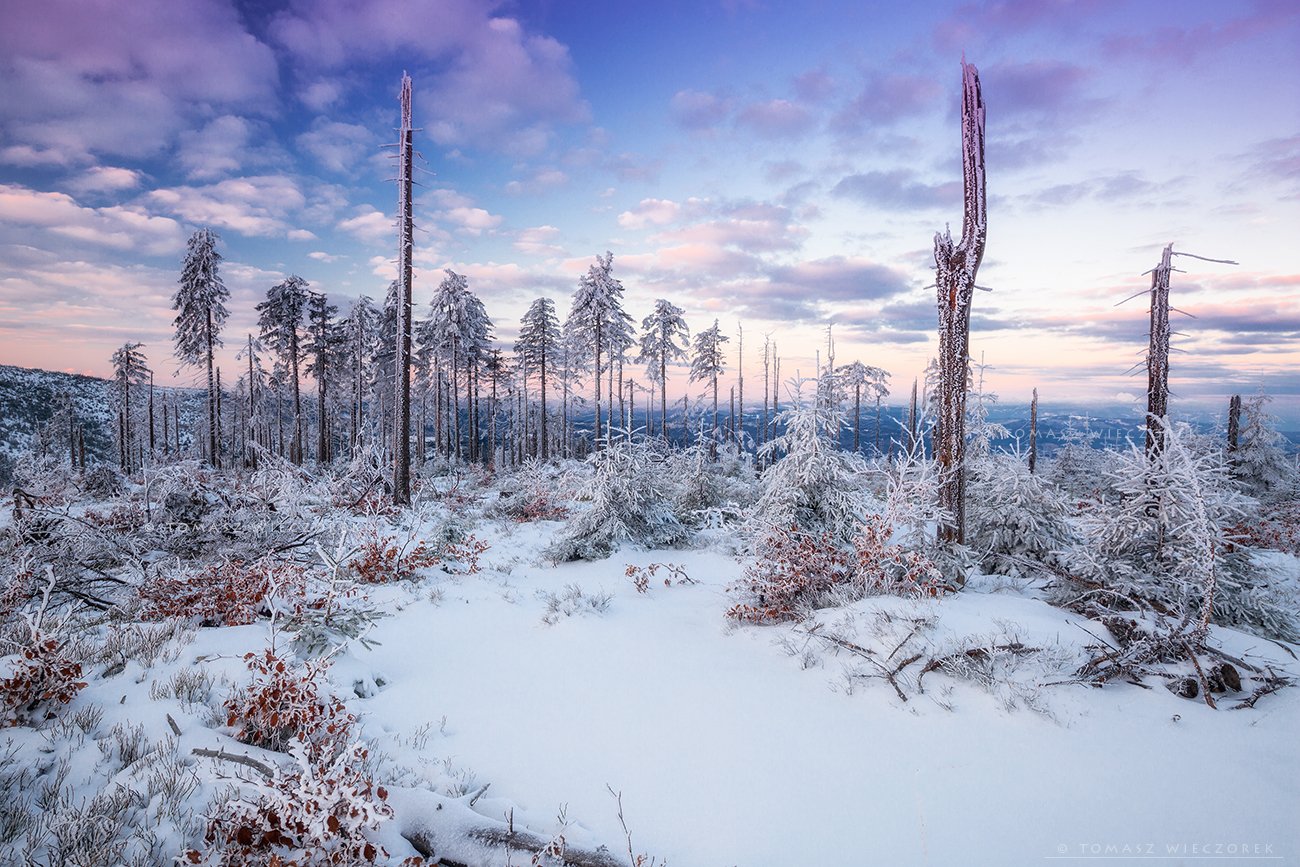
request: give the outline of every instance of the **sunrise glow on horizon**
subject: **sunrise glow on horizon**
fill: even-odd
[[[395,271],[395,173],[389,158],[402,71],[414,78],[414,120],[424,165],[416,198],[415,315],[422,316],[445,267],[466,274],[494,321],[498,344],[509,351],[528,303],[545,294],[564,316],[581,272],[608,249],[638,325],[659,297],[681,306],[694,333],[720,320],[734,357],[738,324],[744,324],[747,378],[760,375],[763,335],[778,343],[783,375],[810,374],[831,325],[838,362],[858,360],[890,370],[896,406],[936,352],[933,233],[962,223],[957,103],[962,55],[979,68],[987,107],[989,238],[972,320],[971,355],[992,365],[987,382],[1004,400],[1110,402],[1144,392],[1145,378],[1128,374],[1146,344],[1146,306],[1141,294],[1162,247],[1241,263],[1236,266],[1181,258],[1171,292],[1180,319],[1171,376],[1175,411],[1266,387],[1284,419],[1300,416],[1300,36],[1300,6],[1290,2],[1184,3],[1047,0],[909,5],[850,2],[490,3],[472,1],[83,3],[5,1],[0,38],[0,363],[108,375],[110,353],[127,341],[141,341],[162,384],[197,382],[190,369],[173,379],[171,300],[189,232],[208,225],[222,236],[223,276],[231,293],[224,365],[256,325],[255,304],[287,274],[299,274],[342,307],[362,293],[380,300]],[[673,375],[672,391],[687,390],[684,368]]]

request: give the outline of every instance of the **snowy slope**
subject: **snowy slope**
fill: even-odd
[[[1006,707],[994,696],[960,683],[938,701],[923,695],[903,704],[882,681],[861,681],[846,695],[845,659],[819,648],[808,659],[775,646],[790,627],[728,627],[722,614],[731,603],[724,588],[741,572],[737,563],[715,552],[629,552],[599,563],[535,565],[536,527],[497,539],[489,559],[509,572],[450,581],[436,603],[420,598],[381,623],[374,635],[381,643],[355,663],[388,683],[376,697],[354,703],[370,732],[402,737],[445,717],[445,731],[427,749],[468,769],[508,801],[480,801],[484,813],[518,804],[537,817],[563,806],[598,839],[617,841],[623,837],[606,784],[621,792],[636,846],[680,867],[733,864],[1032,864],[1094,844],[1150,843],[1165,853],[1165,845],[1253,841],[1300,858],[1300,830],[1293,820],[1300,789],[1300,751],[1294,747],[1300,697],[1288,690],[1257,711],[1214,711],[1157,689],[1049,687],[1044,714]],[[1091,640],[1078,618],[1014,593],[972,591],[921,606],[951,635],[995,633],[1014,621],[1026,642],[1077,647]],[[655,587],[639,595],[623,573],[625,564],[682,563],[699,586]],[[595,599],[611,596],[604,614],[586,609],[547,624],[548,594],[564,595],[567,586]],[[1256,653],[1284,664],[1287,654],[1266,642],[1226,631],[1219,639],[1235,653]],[[859,614],[919,604],[879,598],[858,603]]]

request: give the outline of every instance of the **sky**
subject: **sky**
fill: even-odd
[[[784,375],[811,374],[830,327],[838,363],[858,360],[890,370],[897,404],[937,350],[932,237],[962,219],[958,99],[963,55],[979,69],[987,112],[988,243],[972,315],[971,351],[1003,403],[1026,402],[1036,386],[1044,403],[1132,404],[1145,391],[1146,303],[1143,294],[1163,246],[1240,265],[1176,258],[1172,297],[1177,313],[1171,408],[1190,411],[1226,405],[1226,394],[1267,389],[1283,418],[1300,419],[1300,5],[1288,0],[1181,2],[1090,0],[961,3],[564,0],[513,3],[440,0],[233,2],[229,0],[0,0],[0,363],[106,375],[113,349],[139,340],[161,382],[197,383],[172,357],[172,300],[188,234],[204,225],[220,233],[230,310],[223,361],[230,367],[267,289],[292,272],[344,307],[362,293],[380,299],[395,273],[395,170],[391,158],[401,73],[413,76],[418,175],[415,301],[422,314],[446,267],[468,275],[508,350],[529,302],[548,295],[564,315],[580,274],[607,249],[637,322],[663,297],[684,308],[693,333],[719,321],[735,357],[743,327],[747,396],[757,395],[764,337],[776,342]],[[669,392],[700,392],[679,370]]]

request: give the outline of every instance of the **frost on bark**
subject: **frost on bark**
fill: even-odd
[[[1228,452],[1235,453],[1239,447],[1239,438],[1241,411],[1242,404],[1240,395],[1233,395],[1230,399],[1227,428]]]
[[[1172,243],[1163,249],[1160,263],[1152,272],[1152,284],[1150,292],[1150,316],[1149,347],[1147,359],[1148,379],[1148,402],[1146,423],[1145,452],[1150,459],[1163,448],[1165,419],[1168,412],[1168,381],[1171,332],[1169,313],[1169,291],[1171,270]]]
[[[1035,473],[1037,458],[1037,431],[1038,409],[1038,395],[1037,388],[1034,388],[1032,394],[1030,427],[1029,436],[1028,469],[1031,474]]]
[[[399,143],[399,287],[395,352],[395,393],[393,445],[393,503],[402,505],[410,503],[410,393],[411,389],[410,360],[411,355],[413,223],[412,205],[413,169],[412,85],[409,75],[404,74],[401,86],[401,125]]]
[[[939,529],[939,540],[963,543],[965,533],[964,491],[965,487],[964,450],[970,311],[977,272],[984,253],[987,227],[984,154],[985,136],[985,111],[976,67],[963,61],[963,83],[961,117],[964,209],[961,242],[955,245],[948,230],[935,236],[934,247],[939,325],[939,382],[936,456],[941,476],[938,502],[949,518]]]

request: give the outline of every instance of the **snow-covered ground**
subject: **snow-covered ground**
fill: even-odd
[[[933,599],[872,597],[820,610],[812,621],[781,625],[738,625],[726,617],[744,568],[726,531],[706,531],[690,550],[623,550],[603,561],[551,564],[541,553],[564,524],[485,516],[482,503],[498,496],[492,489],[474,495],[459,519],[490,546],[472,575],[425,568],[417,580],[368,586],[369,602],[382,613],[364,643],[353,641],[334,658],[327,680],[358,720],[376,781],[386,786],[395,815],[377,834],[395,864],[416,851],[404,836],[425,826],[446,837],[480,817],[591,849],[603,844],[625,864],[629,848],[678,867],[795,864],[1025,864],[1134,856],[1184,864],[1228,855],[1300,862],[1300,690],[1284,689],[1246,710],[1229,709],[1245,695],[1221,697],[1219,711],[1164,690],[1114,682],[1100,689],[1065,682],[1098,642],[1098,624],[1047,604],[1029,582],[977,576],[960,592]],[[107,628],[135,644],[86,669],[87,685],[53,723],[0,731],[0,756],[5,757],[10,793],[60,783],[74,795],[45,810],[65,823],[45,828],[46,838],[70,833],[66,816],[78,816],[88,844],[129,835],[102,816],[147,829],[123,853],[94,863],[159,863],[202,839],[205,805],[231,798],[230,784],[259,778],[245,767],[195,756],[194,750],[221,750],[280,765],[285,757],[234,740],[220,707],[233,686],[248,681],[243,655],[273,643],[286,653],[290,636],[264,618],[250,625],[214,628],[119,624]],[[1289,647],[1232,630],[1215,629],[1210,642],[1233,656],[1295,676],[1300,669]],[[922,670],[923,662],[988,647],[987,663]],[[677,574],[660,568],[641,593],[627,571],[656,563],[676,565]],[[92,809],[91,798],[130,788],[145,794]],[[6,838],[0,809],[0,859],[23,852],[23,839]],[[1300,577],[1300,559],[1270,553],[1272,565]],[[528,855],[497,850],[497,863],[528,863]],[[330,516],[358,527],[389,519]],[[881,673],[896,670],[897,689]]]
[[[416,762],[445,759],[493,787],[477,808],[498,818],[513,805],[543,825],[560,808],[600,840],[618,842],[623,836],[607,785],[621,791],[635,846],[679,866],[783,864],[1029,864],[1060,856],[1093,856],[1108,846],[1150,845],[1160,854],[1190,855],[1193,845],[1257,843],[1286,858],[1300,858],[1300,749],[1296,745],[1300,694],[1288,689],[1252,710],[1215,710],[1164,691],[1115,684],[1103,690],[1074,685],[1043,687],[1039,709],[1008,708],[1002,697],[946,678],[904,704],[883,681],[848,677],[853,658],[785,626],[730,626],[723,615],[733,602],[725,588],[741,574],[736,560],[714,551],[620,552],[607,561],[551,566],[537,561],[545,523],[493,535],[485,573],[437,582],[436,602],[398,588],[389,591],[403,606],[372,632],[380,644],[334,672],[343,681],[367,675],[387,682],[376,696],[351,703],[376,742],[408,738],[432,721],[438,730]],[[874,598],[852,606],[863,621],[879,610],[936,616],[939,636],[996,635],[1013,623],[1024,643],[1073,649],[1092,641],[1087,622],[992,581],[933,603]],[[627,564],[677,563],[697,582],[637,592],[624,573]],[[1278,645],[1222,630],[1216,636],[1231,653],[1290,662]]]

